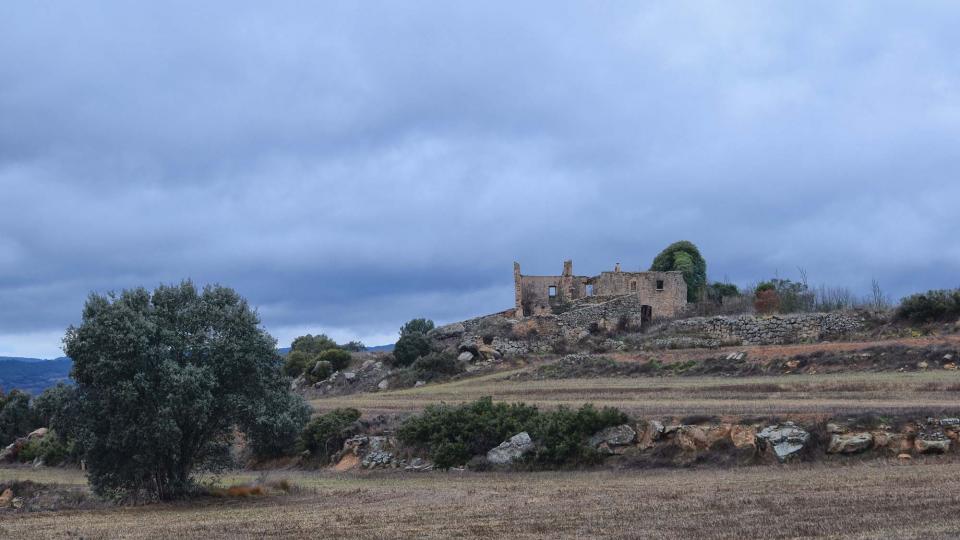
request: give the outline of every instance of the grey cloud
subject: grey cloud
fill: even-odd
[[[266,327],[279,333],[330,328],[359,337],[392,335],[402,320],[421,315],[447,321],[508,307],[512,301],[510,262],[518,258],[530,272],[555,272],[563,258],[574,258],[577,269],[592,273],[611,266],[642,267],[668,242],[688,237],[706,253],[712,277],[748,282],[804,267],[814,280],[864,290],[875,276],[896,296],[931,287],[956,286],[960,246],[950,233],[960,189],[956,179],[960,110],[956,28],[960,9],[951,3],[809,2],[795,5],[723,2],[478,4],[389,2],[335,6],[302,3],[172,2],[146,7],[116,1],[6,7],[0,30],[0,344],[31,343],[77,320],[86,293],[191,278],[234,286],[259,307]]]

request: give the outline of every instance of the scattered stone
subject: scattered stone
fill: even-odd
[[[941,426],[946,427],[960,427],[960,418],[942,418],[939,422]]]
[[[953,358],[953,354],[945,354],[943,358],[944,360],[951,361]]]
[[[799,365],[799,361],[797,360],[790,360],[785,363],[785,365],[790,369],[796,369]]]
[[[869,449],[872,445],[875,437],[870,433],[860,432],[862,433],[838,434],[832,435],[827,451],[827,453],[834,454],[840,453],[845,454],[851,454],[860,452]]]
[[[365,371],[374,366],[375,362],[373,359],[366,359],[362,364],[360,370]]]
[[[850,430],[846,426],[839,424],[831,422],[832,423],[827,423],[826,427],[826,431],[831,434],[839,434],[846,433]]]
[[[951,362],[951,363],[944,364],[943,368],[949,370],[957,370],[958,368],[957,364]]]
[[[32,440],[36,438],[42,438],[47,435],[49,429],[45,427],[41,427],[31,432],[26,436],[27,440]]]
[[[521,432],[487,452],[487,460],[492,464],[499,465],[508,464],[528,453],[534,449],[534,445],[528,433],[526,432]]]
[[[927,369],[929,365],[926,361],[922,361],[917,363],[917,367],[920,369]]]
[[[462,362],[469,362],[473,360],[474,356],[473,352],[467,351],[463,351],[465,352],[460,353],[458,357],[458,360]]]
[[[706,433],[699,426],[681,426],[677,431],[676,442],[679,447],[686,452],[695,452],[701,449],[706,449],[709,445]]]
[[[427,383],[425,381],[419,380],[415,382],[414,387],[416,387],[414,388],[423,386]]]
[[[381,390],[385,390],[389,388],[389,381],[388,379],[384,379],[378,383],[377,387]]]
[[[731,361],[737,361],[742,360],[746,357],[746,353],[744,352],[733,352],[729,354],[728,354],[726,358],[726,360]]]
[[[623,424],[623,425],[608,427],[598,432],[591,437],[588,442],[592,447],[608,453],[616,453],[615,448],[629,445],[635,442],[637,434],[635,430],[629,425]]]
[[[13,498],[13,492],[11,488],[6,488],[0,495],[0,508],[4,508],[9,507],[11,503]]]
[[[911,460],[913,459],[911,455],[905,453],[901,453],[897,455],[897,459],[904,461]]]
[[[405,471],[419,472],[423,472],[433,470],[433,464],[421,458],[417,457],[409,462],[404,468]]]
[[[762,440],[772,448],[775,455],[779,461],[783,462],[801,450],[808,441],[810,437],[809,433],[792,422],[788,421],[781,424],[766,427],[756,435],[757,439]]]
[[[11,502],[11,507],[15,509],[20,509],[23,507],[24,503],[24,499],[21,497],[14,497]]]
[[[344,379],[348,381],[352,381],[356,379],[357,376],[355,372],[344,372],[343,375]]]
[[[301,375],[291,381],[290,387],[291,391],[297,391],[301,389],[306,383],[306,378],[302,375]]]

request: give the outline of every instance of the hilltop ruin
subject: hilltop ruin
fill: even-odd
[[[658,318],[671,318],[680,314],[687,304],[687,286],[681,271],[622,272],[618,262],[613,271],[605,271],[596,276],[574,276],[572,261],[568,260],[563,263],[562,275],[556,276],[530,276],[521,274],[520,263],[514,262],[515,318],[558,313],[567,310],[572,303],[595,297],[592,303],[629,295],[633,296],[640,307],[639,315],[643,323]]]

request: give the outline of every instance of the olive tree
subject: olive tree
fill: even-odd
[[[200,291],[188,280],[177,286],[162,286],[151,292],[141,288],[105,295],[92,294],[84,306],[81,325],[69,328],[64,339],[64,352],[74,360],[72,376],[75,380],[84,450],[90,484],[96,493],[104,496],[167,499],[182,496],[192,490],[194,473],[211,458],[222,452],[237,429],[246,434],[254,451],[266,456],[291,450],[310,413],[302,399],[290,393],[275,348],[275,340],[261,328],[258,316],[233,289],[211,285]]]

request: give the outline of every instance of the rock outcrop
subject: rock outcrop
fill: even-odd
[[[810,438],[810,433],[798,426],[793,422],[788,421],[781,424],[766,427],[756,435],[757,439],[763,441],[765,445],[771,448],[774,454],[779,461],[783,462],[802,450]]]
[[[509,464],[534,450],[534,444],[527,432],[522,432],[515,435],[495,448],[488,451],[486,456],[489,463],[496,465],[504,465]]]

